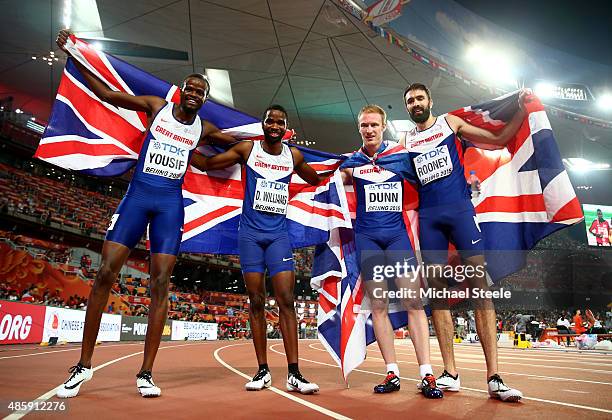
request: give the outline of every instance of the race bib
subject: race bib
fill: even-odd
[[[289,185],[286,183],[258,178],[253,202],[253,209],[256,210],[270,213],[281,214],[286,214],[289,194]]]
[[[151,139],[144,159],[143,172],[164,177],[171,179],[178,179],[183,176],[187,168],[187,164],[189,156],[189,150],[175,145]]]
[[[382,183],[368,184],[364,186],[366,207],[366,212],[384,211],[393,212],[402,212],[402,187],[401,182],[384,182]]]
[[[418,156],[413,159],[417,175],[422,185],[425,185],[436,180],[447,176],[451,174],[453,170],[453,165],[447,145],[443,145],[435,148]]]

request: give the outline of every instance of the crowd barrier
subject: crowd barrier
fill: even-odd
[[[83,333],[86,311],[38,305],[12,301],[0,300],[0,345],[7,344],[16,344],[37,343],[44,344],[62,342],[81,342]],[[103,313],[97,341],[104,342],[136,341],[145,339],[147,328],[147,318]],[[177,340],[191,340],[195,341],[208,340],[217,340],[217,323],[207,323],[167,320],[162,335],[162,341]]]

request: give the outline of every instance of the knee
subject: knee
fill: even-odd
[[[115,281],[118,273],[112,270],[108,264],[102,263],[98,270],[94,284],[94,288],[99,287],[111,287]]]
[[[416,298],[412,299],[404,299],[402,300],[402,304],[405,309],[409,311],[422,311],[424,308],[422,301],[420,298]]]
[[[379,317],[386,317],[388,313],[388,304],[386,301],[382,300],[372,300],[371,303],[371,312],[373,316],[374,317],[378,318]]]
[[[170,278],[170,273],[161,273],[151,277],[150,285],[151,295],[152,297],[157,296],[163,296],[167,294],[169,288]]]
[[[254,314],[261,314],[264,312],[265,304],[265,295],[261,293],[249,293],[249,311]]]
[[[280,311],[284,313],[290,313],[295,312],[295,307],[294,300],[292,295],[284,295],[280,296],[277,296],[277,303]]]

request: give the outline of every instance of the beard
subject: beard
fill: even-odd
[[[428,108],[415,107],[409,113],[412,120],[416,123],[422,123],[428,120],[431,114],[431,108],[427,107]],[[422,111],[423,112],[419,115],[415,115],[414,113],[417,109]]]
[[[268,132],[264,131],[264,137],[267,142],[272,143],[282,141],[283,138],[286,132],[286,131],[279,132],[279,135],[276,137],[269,134]]]

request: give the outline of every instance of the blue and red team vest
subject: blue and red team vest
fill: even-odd
[[[286,217],[289,198],[289,185],[294,168],[293,156],[289,147],[283,143],[281,152],[278,156],[267,153],[262,147],[263,141],[254,141],[252,149],[247,162],[243,170],[243,179],[245,192],[240,223],[240,229],[253,229],[265,232],[270,232],[282,230],[286,230]]]
[[[404,190],[402,177],[379,166],[368,164],[353,168],[353,179],[357,201],[355,228],[357,232],[375,231],[382,229],[394,229],[404,226],[402,210]],[[384,151],[384,147],[380,151]]]
[[[463,159],[463,148],[461,142],[449,125],[444,116],[438,116],[432,126],[422,131],[418,131],[416,127],[406,134],[405,146],[408,151],[418,179],[419,207],[421,209],[450,204],[460,201],[470,200],[470,191],[464,174]]]
[[[132,181],[137,181],[165,189],[180,189],[192,154],[198,144],[203,129],[201,119],[197,114],[192,124],[185,124],[178,121],[173,115],[173,103],[167,103],[156,115],[147,133],[141,149]]]

